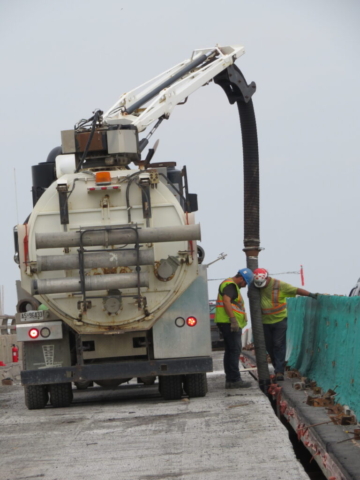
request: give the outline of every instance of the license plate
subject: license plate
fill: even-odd
[[[47,317],[44,315],[48,312],[41,310],[38,311],[29,311],[21,313],[20,319],[22,320],[20,321],[32,321],[43,320]]]

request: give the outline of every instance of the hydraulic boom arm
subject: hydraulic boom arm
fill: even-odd
[[[201,87],[209,83],[216,76],[234,63],[236,59],[245,53],[244,47],[239,45],[231,46],[207,48],[194,51],[191,57],[131,91],[122,95],[119,99],[103,116],[103,121],[110,124],[117,120],[123,119],[124,123],[129,123],[137,127],[138,132],[144,131],[153,122],[161,118],[168,118],[175,106],[186,101],[187,97]]]

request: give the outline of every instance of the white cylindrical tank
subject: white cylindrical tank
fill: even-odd
[[[98,333],[114,327],[142,330],[150,328],[168,307],[181,295],[198,276],[196,240],[200,240],[200,226],[194,223],[193,214],[186,214],[162,177],[152,183],[156,170],[151,174],[137,170],[115,169],[111,171],[111,183],[105,186],[96,185],[94,175],[83,172],[65,175],[52,184],[36,203],[26,228],[27,236],[26,268],[22,268],[22,284],[30,292],[32,287],[38,299],[76,330],[86,333]],[[57,188],[59,183],[69,191],[67,200],[68,224],[62,224],[59,209],[59,194]],[[106,309],[106,296],[118,296],[121,307],[112,311]],[[86,291],[86,309],[81,287],[82,277]],[[151,209],[150,218],[143,218],[148,216],[149,204]],[[147,188],[144,195],[144,184]]]

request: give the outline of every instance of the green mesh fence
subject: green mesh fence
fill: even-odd
[[[336,401],[351,408],[360,420],[360,297],[350,297],[327,296],[323,295],[316,300],[305,297],[300,297],[288,299],[287,359],[289,366],[301,372],[301,374],[317,382],[320,387],[325,390],[336,388]]]

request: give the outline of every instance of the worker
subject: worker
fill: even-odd
[[[216,323],[223,337],[225,346],[223,363],[226,377],[225,388],[247,388],[251,386],[251,382],[241,380],[239,366],[239,358],[241,351],[241,340],[242,330],[247,323],[247,317],[245,311],[244,302],[239,289],[245,287],[251,283],[253,279],[253,274],[250,269],[244,268],[239,270],[235,276],[227,279],[220,284],[216,305],[214,322]]]
[[[266,348],[274,367],[274,371],[277,381],[284,381],[286,346],[287,312],[286,299],[298,295],[311,297],[317,300],[317,294],[311,293],[304,289],[298,288],[279,280],[270,277],[268,271],[262,268],[258,268],[253,271],[254,277],[254,286],[260,289],[261,308]]]

